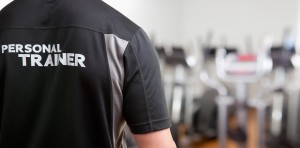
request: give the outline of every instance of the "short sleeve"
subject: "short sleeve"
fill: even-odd
[[[134,134],[138,134],[147,133],[160,130],[165,129],[170,127],[170,123],[167,109],[166,104],[164,92],[161,79],[161,75],[157,55],[155,50],[145,32],[141,29],[137,31],[132,39],[129,43],[125,51],[124,56],[124,64],[125,72],[123,94],[124,98],[123,99],[123,111],[125,119],[131,130]]]

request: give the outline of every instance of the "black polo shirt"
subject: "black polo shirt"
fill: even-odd
[[[143,30],[118,12],[100,0],[16,0],[0,11],[0,148],[100,148],[125,147],[123,129],[126,121],[133,133],[140,134],[165,129],[170,127],[164,96],[156,53],[147,36]]]

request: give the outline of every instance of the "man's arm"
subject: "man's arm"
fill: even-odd
[[[160,68],[157,55],[151,42],[144,31],[140,28],[135,34],[127,46],[126,50],[124,52],[124,69],[125,73],[123,91],[123,114],[130,129],[134,136],[139,148],[175,148],[176,146],[174,143],[169,129],[171,125],[167,108],[161,76]]]
[[[134,134],[134,137],[138,146],[138,148],[176,148],[176,146],[172,138],[171,133],[169,127],[168,129],[157,131],[145,134]]]

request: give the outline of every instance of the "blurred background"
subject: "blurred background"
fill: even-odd
[[[300,30],[300,0],[294,0],[167,0],[103,0],[143,28],[148,34],[158,54],[166,95],[166,99],[172,123],[172,135],[179,148],[300,148],[300,124],[300,70],[299,42]],[[13,0],[0,0],[0,9],[1,9]],[[134,142],[130,137],[130,133],[127,133],[129,147],[135,147]]]

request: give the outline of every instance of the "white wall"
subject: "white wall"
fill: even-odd
[[[297,36],[298,40],[297,38],[296,50],[299,54],[300,52],[300,27],[297,27]],[[297,21],[297,26],[299,26],[300,24],[300,0],[298,0],[298,13],[297,11],[298,16]]]
[[[5,6],[14,0],[0,0],[0,10]]]
[[[276,44],[280,43],[282,39],[284,29],[289,27],[296,32],[297,30],[297,21],[298,5],[298,0],[290,0],[286,1],[280,0],[103,0],[119,10],[146,30],[150,34],[155,32],[157,40],[164,44],[176,43],[184,45],[192,43],[194,45],[198,44],[199,36],[203,39],[205,38],[208,31],[212,30],[214,33],[214,38],[213,42],[217,44],[221,44],[221,38],[226,37],[228,45],[236,46],[243,51],[246,47],[245,40],[246,36],[252,37],[254,52],[258,49],[264,35],[269,34],[273,36]]]
[[[245,37],[249,35],[253,37],[253,43],[257,46],[261,37],[268,33],[274,36],[274,39],[277,43],[281,41],[283,32],[286,27],[291,27],[296,33],[297,25],[297,18],[298,0],[189,0],[184,2],[184,15],[183,19],[184,23],[183,34],[185,41],[193,40],[198,36],[204,37],[209,30],[213,30],[215,34],[214,42],[219,44],[222,36],[227,36],[229,45],[236,45],[245,50]]]
[[[203,39],[209,30],[213,30],[215,34],[214,38],[214,42],[219,44],[222,36],[227,36],[229,45],[236,45],[244,50],[245,46],[245,38],[248,34],[253,37],[253,41],[257,47],[259,40],[264,34],[269,33],[273,35],[276,42],[280,42],[284,29],[289,26],[296,31],[297,29],[297,22],[300,26],[300,15],[297,15],[300,4],[299,0],[102,0],[104,1],[121,12],[142,27],[150,36],[155,35],[155,40],[161,44],[178,44],[185,45],[188,43],[196,43],[199,36]],[[5,5],[13,0],[0,0],[0,9]]]
[[[183,14],[182,3],[185,1],[181,0],[102,0],[104,1],[121,12],[140,26],[151,36],[154,33],[156,41],[160,43],[170,43],[174,44],[176,43],[182,44],[183,39],[182,32],[184,22],[182,22]]]

